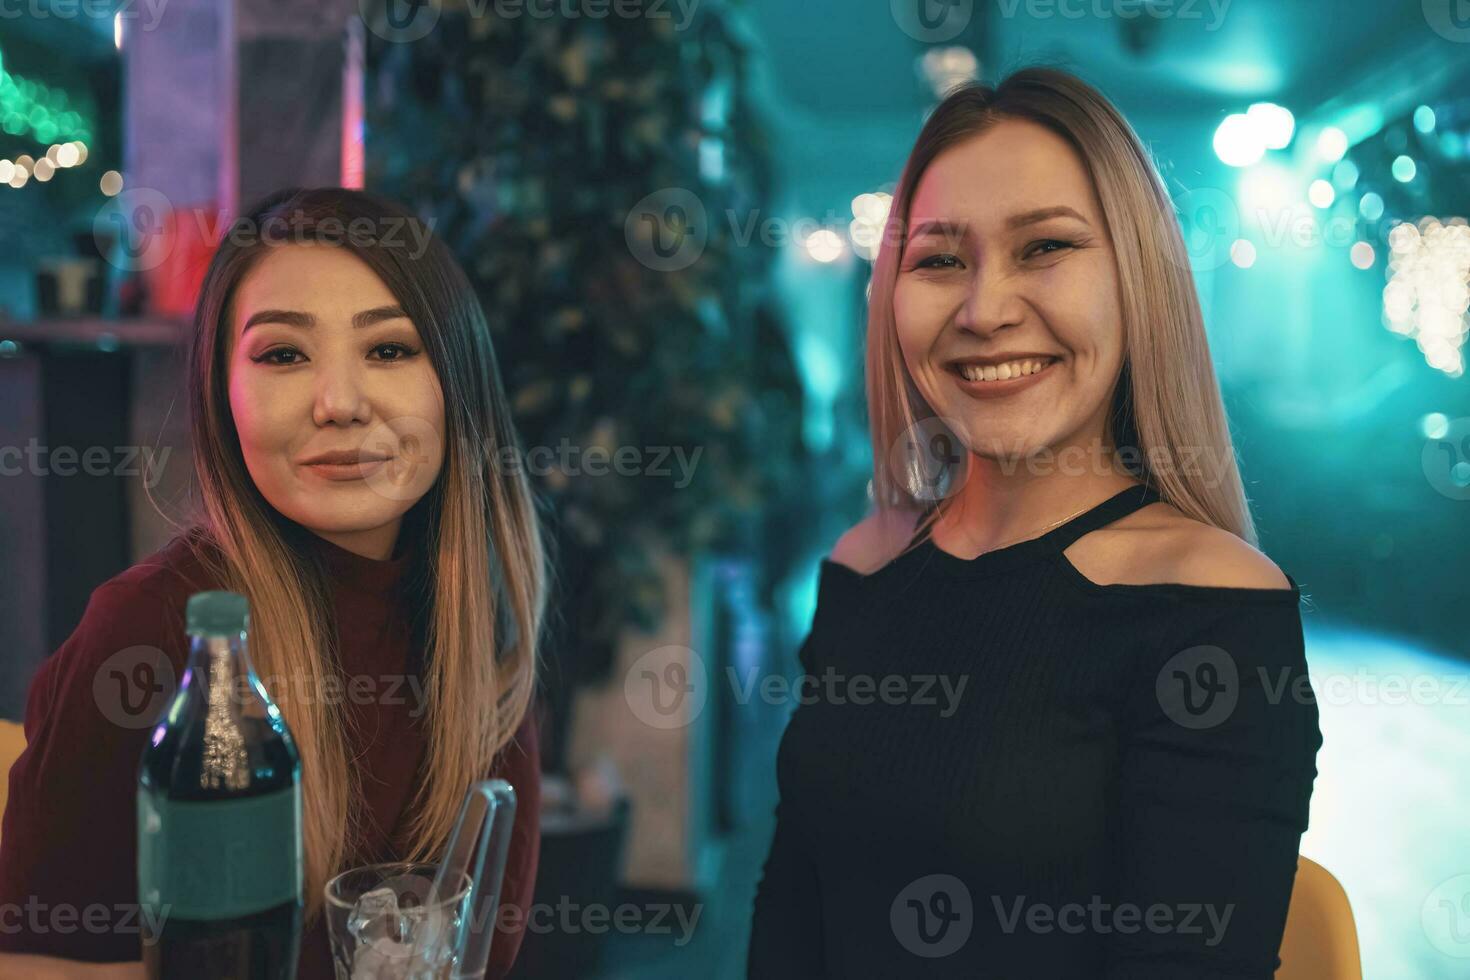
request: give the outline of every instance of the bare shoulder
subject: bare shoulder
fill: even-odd
[[[1187,521],[1193,527],[1181,534],[1173,580],[1185,584],[1221,587],[1265,589],[1289,589],[1291,585],[1282,570],[1262,552],[1230,532],[1201,522]]]
[[[1280,568],[1262,552],[1230,532],[1188,517],[1165,501],[1142,508],[1104,529],[1082,537],[1067,550],[1067,557],[1089,579],[1100,584],[1178,584],[1209,587],[1287,590],[1292,586]]]
[[[841,535],[832,550],[830,560],[865,575],[880,569],[900,553],[911,539],[919,519],[919,512],[890,509],[880,509],[874,511]]]

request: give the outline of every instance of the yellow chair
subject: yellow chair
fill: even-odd
[[[9,786],[9,771],[26,745],[23,727],[17,723],[0,719],[0,815],[3,815],[8,796]]]
[[[1335,877],[1322,866],[1300,855],[1282,943],[1278,954],[1282,965],[1275,973],[1276,980],[1363,980],[1355,923],[1347,894]]]

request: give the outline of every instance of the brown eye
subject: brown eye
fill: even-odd
[[[1029,254],[1051,254],[1060,249],[1047,249],[1043,251],[1041,246],[1052,245],[1058,246],[1061,248],[1071,248],[1075,247],[1074,243],[1061,240],[1044,240],[1037,242]]]
[[[276,347],[250,359],[256,363],[265,363],[275,365],[288,365],[298,363],[294,360],[285,361],[278,359],[282,356],[299,356],[300,352],[292,347]]]
[[[405,359],[419,352],[415,349],[398,343],[385,343],[374,348],[375,352],[391,351],[393,356],[384,356],[379,358],[386,361],[396,361]]]

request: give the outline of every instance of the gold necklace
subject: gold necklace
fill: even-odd
[[[1089,505],[1044,526],[1023,536],[1007,541],[985,550],[977,552],[974,558],[1005,548],[1021,541],[1033,539],[1062,524],[1092,509],[1093,505]],[[960,532],[966,539],[967,543],[974,544],[973,539],[960,528]]]

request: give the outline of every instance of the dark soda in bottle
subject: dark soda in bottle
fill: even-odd
[[[154,730],[140,764],[137,798],[138,876],[143,925],[143,961],[150,980],[294,980],[302,932],[303,878],[299,755],[284,719],[257,677],[248,654],[249,615],[244,595],[215,591],[192,594],[186,606],[190,656],[180,686]]]

